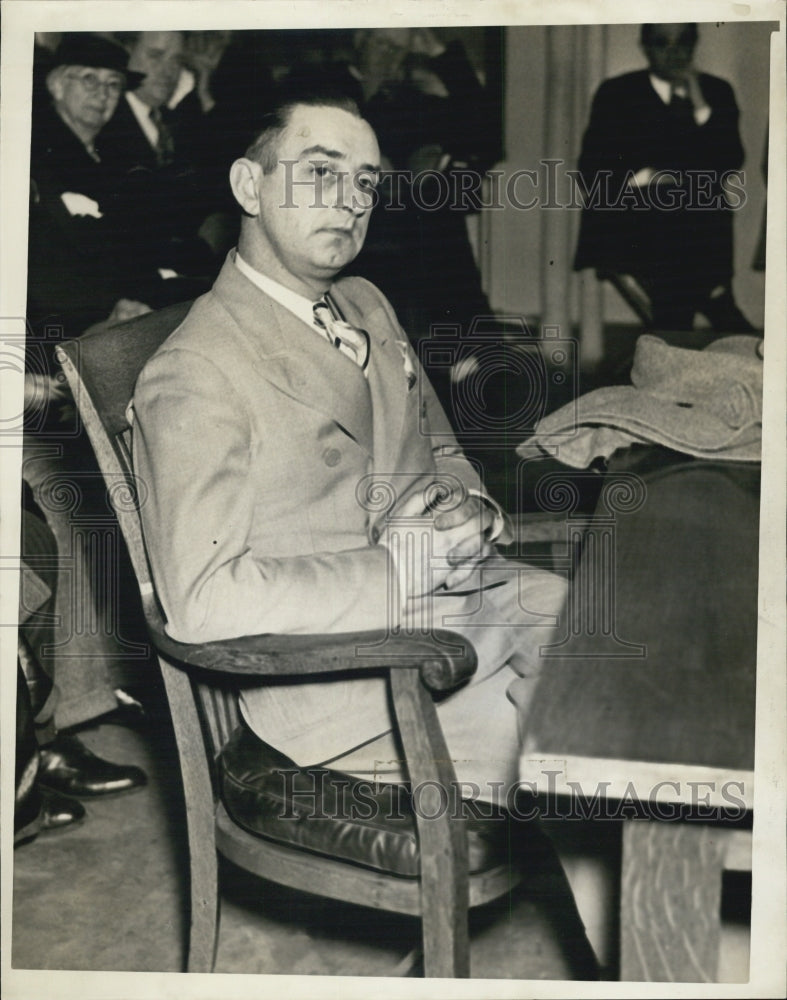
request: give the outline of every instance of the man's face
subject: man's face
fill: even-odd
[[[55,107],[62,119],[82,138],[97,134],[113,115],[125,83],[124,76],[115,70],[80,66],[67,66],[53,81],[51,88]]]
[[[358,68],[364,78],[375,83],[377,87],[399,81],[402,77],[402,67],[410,48],[411,34],[410,29],[369,29],[358,33],[357,54]]]
[[[371,127],[363,120],[336,107],[299,105],[294,108],[289,122],[278,144],[276,169],[264,175],[259,164],[253,164],[257,185],[256,218],[244,220],[244,235],[248,236],[255,259],[248,262],[273,278],[304,295],[317,297],[325,290],[333,276],[354,259],[362,247],[367,231],[379,166],[379,148]]]
[[[650,36],[643,46],[651,71],[657,76],[669,82],[676,82],[682,80],[692,61],[695,42],[690,30],[686,24],[657,24],[652,26]]]
[[[145,74],[145,78],[135,92],[136,96],[151,108],[158,108],[167,103],[173,95],[178,82],[183,64],[184,41],[181,32],[141,32],[130,53],[128,65],[129,70]]]

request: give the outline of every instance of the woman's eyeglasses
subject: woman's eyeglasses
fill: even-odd
[[[89,70],[81,73],[74,73],[68,74],[71,78],[79,80],[79,81],[87,93],[92,94],[97,93],[100,89],[106,91],[109,96],[116,97],[120,95],[124,88],[124,82],[121,78],[115,77],[103,81],[98,74]]]

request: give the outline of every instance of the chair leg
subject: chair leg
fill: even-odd
[[[211,972],[214,966],[218,934],[218,870],[215,833],[215,805],[209,768],[189,676],[159,656],[159,662],[170,706],[180,762],[186,810],[186,824],[188,837],[191,893],[191,918],[187,972]]]
[[[212,972],[214,967],[218,940],[219,910],[217,860],[215,850],[210,857],[203,855],[198,857],[195,851],[191,849],[191,916],[187,971],[192,972],[206,973]]]
[[[424,948],[424,969],[426,977],[449,978],[468,978],[469,972],[468,904],[469,892],[466,826],[461,814],[456,778],[431,695],[422,684],[417,670],[393,669],[390,675],[391,690],[410,777],[418,802],[414,803],[421,858],[421,910]]]
[[[426,978],[467,978],[470,972],[469,965],[468,913],[466,901],[461,898],[461,893],[447,891],[444,885],[440,892],[422,892],[422,918],[424,961],[424,973]]]

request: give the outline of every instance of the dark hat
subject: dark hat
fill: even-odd
[[[54,54],[52,68],[60,66],[81,66],[114,70],[125,75],[128,89],[134,89],[143,81],[145,74],[127,70],[128,52],[118,44],[96,34],[84,32],[71,32],[62,34],[62,39]]]

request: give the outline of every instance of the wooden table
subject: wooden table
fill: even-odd
[[[521,780],[577,806],[580,814],[617,813],[624,820],[621,895],[620,979],[715,982],[717,973],[721,874],[725,867],[746,867],[746,826],[753,797],[758,551],[759,465],[695,460],[658,447],[637,446],[612,462],[593,517],[567,516],[568,537],[581,538],[560,639],[543,653],[549,657],[529,711],[520,770]]]

